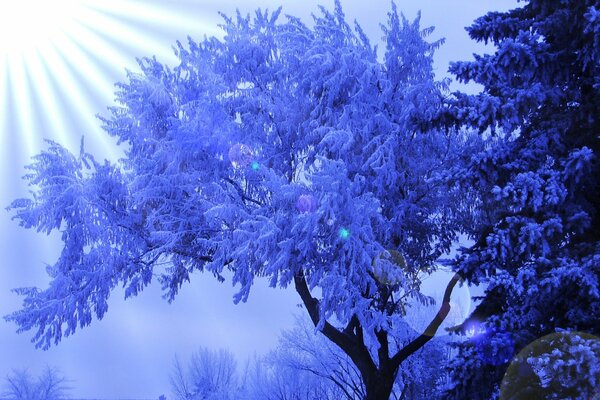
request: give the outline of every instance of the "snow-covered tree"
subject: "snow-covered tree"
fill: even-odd
[[[426,329],[398,348],[395,333],[412,300],[431,301],[419,292],[420,276],[435,269],[437,259],[448,251],[464,224],[462,190],[447,185],[448,171],[454,165],[465,139],[460,131],[432,129],[429,121],[443,109],[443,83],[433,81],[432,54],[439,44],[425,41],[432,28],[421,30],[418,19],[409,22],[393,7],[383,31],[386,49],[382,61],[360,27],[348,25],[338,1],[333,12],[323,9],[310,28],[293,16],[282,22],[278,14],[258,11],[254,17],[223,18],[224,37],[176,45],[180,63],[172,70],[152,57],[140,60],[141,73],[129,73],[127,83],[118,84],[117,101],[103,127],[125,147],[125,158],[120,164],[100,163],[87,154],[74,155],[55,142],[35,158],[27,177],[34,188],[32,198],[15,201],[11,206],[22,226],[45,232],[61,230],[64,248],[57,262],[47,270],[52,279],[47,289],[27,288],[17,290],[24,296],[24,307],[7,318],[17,323],[20,331],[35,330],[33,341],[44,349],[106,313],[109,293],[118,285],[124,285],[126,297],[136,295],[158,275],[170,301],[194,272],[206,272],[240,287],[234,301],[246,301],[255,278],[266,278],[272,287],[294,286],[315,326],[350,358],[361,374],[368,400],[389,398],[401,363],[431,340],[450,308],[449,296],[459,277],[451,279],[439,312]]]
[[[238,394],[238,399],[245,400],[338,400],[347,398],[341,388],[326,379],[311,372],[292,367],[279,357],[279,351],[275,350],[266,356],[258,357],[249,364],[244,375],[243,384]]]
[[[13,400],[59,400],[67,398],[69,389],[67,380],[56,368],[46,367],[36,380],[27,369],[19,370],[14,370],[5,377],[4,389],[1,397]]]
[[[283,331],[277,348],[265,359],[278,370],[291,369],[291,376],[310,374],[318,381],[312,386],[320,386],[322,392],[329,394],[328,398],[352,400],[360,400],[365,398],[365,388],[360,372],[349,357],[322,334],[310,326],[310,319],[298,317],[293,328]],[[390,399],[395,400],[427,400],[439,398],[446,374],[444,367],[448,364],[447,336],[435,337],[429,344],[413,354],[403,363],[396,379]],[[396,326],[396,343],[392,343],[395,348],[400,348],[407,344],[414,332],[410,325],[401,323]]]
[[[238,382],[237,377],[237,363],[235,357],[230,351],[223,349],[217,351],[206,348],[202,348],[192,354],[186,369],[177,356],[175,359],[170,379],[172,392],[176,400],[223,400],[240,398],[236,395]]]
[[[339,399],[352,400],[364,399],[365,391],[360,372],[347,355],[321,333],[315,330],[308,316],[297,316],[294,326],[290,329],[285,330],[281,333],[278,345],[265,359],[279,370],[288,369],[292,375],[308,375],[308,378],[318,382],[319,386],[331,388],[326,392],[332,394],[328,397]]]
[[[458,93],[445,118],[461,126],[475,127],[490,139],[487,149],[472,156],[467,167],[455,174],[465,190],[479,189],[473,209],[477,216],[472,234],[475,244],[460,257],[457,270],[470,281],[488,285],[485,297],[467,324],[480,323],[479,334],[464,342],[454,366],[454,385],[447,398],[489,399],[498,397],[502,378],[512,357],[529,343],[540,337],[557,332],[578,331],[600,335],[600,161],[600,3],[596,0],[553,1],[530,0],[514,10],[490,13],[478,19],[467,31],[474,40],[494,43],[495,54],[476,55],[474,61],[453,63],[450,70],[461,80],[483,84],[483,92],[472,96]],[[526,359],[533,376],[540,382],[536,398],[588,398],[600,381],[600,356],[596,339],[588,335],[577,340],[568,340],[563,348],[548,349],[548,354],[537,353]],[[546,368],[565,378],[560,384],[547,382],[535,375]],[[555,397],[542,397],[551,384]]]

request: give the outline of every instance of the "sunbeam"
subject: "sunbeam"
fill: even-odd
[[[30,133],[35,131],[35,126],[33,114],[31,108],[31,100],[32,92],[29,81],[28,67],[25,59],[21,57],[14,57],[9,62],[9,79],[12,95],[12,99],[14,102],[14,111],[13,115],[9,115],[9,121],[18,122],[8,130],[8,134],[17,135],[23,138],[25,147],[23,150],[28,154],[32,154],[34,150],[33,138]]]
[[[60,142],[67,142],[69,138],[64,128],[68,123],[65,113],[63,113],[59,103],[53,96],[56,92],[56,87],[48,72],[44,58],[41,54],[37,53],[35,56],[30,58],[29,63],[30,71],[34,81],[34,85],[37,86],[40,94],[38,100],[44,105],[45,109],[41,116],[45,122],[44,126],[53,127],[63,127],[53,133]],[[46,136],[46,132],[40,132],[36,135],[41,138]]]
[[[113,140],[102,132],[95,115],[103,113],[114,97],[114,83],[124,79],[125,69],[137,70],[136,57],[155,55],[169,64],[176,61],[170,45],[165,45],[165,33],[174,39],[184,39],[186,34],[216,34],[215,23],[209,23],[185,11],[184,3],[166,5],[152,1],[118,0],[20,0],[0,3],[0,138],[4,146],[2,170],[6,173],[15,173],[15,166],[8,163],[8,152],[14,157],[20,157],[16,165],[23,165],[44,146],[43,139],[56,140],[72,150],[77,150],[81,136],[86,136],[86,143],[96,153],[115,161],[121,154]]]

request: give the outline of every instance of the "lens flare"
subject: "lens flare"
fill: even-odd
[[[350,236],[350,232],[347,228],[341,227],[338,233],[340,238],[344,240],[347,240]]]
[[[296,203],[296,209],[302,214],[315,212],[317,208],[317,202],[316,198],[312,195],[308,194],[300,195]]]
[[[236,143],[229,148],[228,155],[229,159],[233,167],[237,169],[244,167],[251,163],[253,157],[253,153],[251,148],[244,144],[240,143]],[[251,167],[254,169],[254,166]]]
[[[446,287],[454,275],[454,272],[441,265],[439,268],[430,274],[420,273],[419,279],[421,280],[420,293],[429,298],[433,299],[433,304],[424,304],[414,297],[409,300],[409,304],[411,311],[407,313],[405,319],[412,328],[417,332],[424,332],[429,324],[438,313]],[[469,315],[471,311],[471,294],[468,285],[459,283],[454,288],[451,294],[450,301],[450,311],[437,331],[436,336],[448,335],[448,329],[455,327],[463,323]],[[473,335],[480,334],[481,327],[474,327]]]
[[[544,399],[549,398],[574,399],[595,398],[598,389],[597,384],[600,380],[600,373],[597,367],[600,357],[600,338],[585,332],[562,331],[549,334],[534,341],[521,349],[517,355],[513,357],[503,378],[500,389],[500,400],[519,399]]]
[[[407,270],[407,264],[403,255],[396,250],[392,249],[381,252],[378,257],[373,260],[372,264],[374,276],[381,284],[388,285],[395,285],[401,282],[403,273],[404,275]]]

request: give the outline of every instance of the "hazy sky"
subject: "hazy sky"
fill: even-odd
[[[309,19],[317,4],[332,6],[333,0],[233,0],[96,1],[104,6],[103,12],[85,14],[81,26],[62,32],[53,43],[43,41],[51,35],[37,31],[28,43],[47,47],[21,53],[10,35],[0,32],[7,40],[0,40],[0,139],[0,206],[5,207],[15,198],[28,192],[21,177],[29,157],[42,148],[44,138],[60,141],[76,149],[81,135],[85,135],[88,149],[104,158],[118,155],[112,140],[103,136],[94,117],[112,103],[113,82],[124,79],[124,67],[135,69],[134,57],[156,54],[170,60],[171,46],[176,39],[184,40],[188,34],[194,38],[217,33],[218,10],[231,15],[237,7],[245,14],[259,7],[273,9],[282,4],[286,13]],[[234,305],[232,301],[234,290],[229,283],[219,284],[210,276],[195,275],[172,305],[161,299],[161,291],[155,284],[136,298],[123,302],[123,292],[113,292],[107,316],[47,351],[34,350],[29,333],[16,335],[14,325],[0,321],[0,377],[4,377],[12,368],[28,368],[36,374],[44,365],[58,366],[73,382],[73,396],[101,398],[156,398],[161,394],[169,394],[168,374],[175,354],[185,357],[199,346],[230,348],[241,360],[255,353],[263,353],[273,347],[280,330],[291,326],[300,301],[295,292],[267,288],[264,282],[257,282],[247,304]],[[9,289],[24,286],[45,286],[44,264],[53,264],[60,249],[57,236],[47,236],[19,228],[3,210],[0,215],[0,316],[20,308],[20,300]],[[515,5],[515,1],[449,0],[411,1],[398,1],[398,8],[411,20],[422,9],[421,26],[436,26],[432,39],[446,38],[446,43],[437,53],[435,66],[438,76],[445,76],[449,61],[467,59],[484,48],[470,40],[463,28],[475,18],[492,9],[505,9]],[[384,22],[391,2],[347,0],[342,3],[349,20],[357,18],[374,43],[380,39],[379,23]],[[0,14],[15,21],[28,14],[11,8],[2,2]],[[40,13],[58,19],[66,10],[47,9]],[[24,39],[28,32],[21,31],[15,36]],[[57,29],[44,22],[43,29]]]

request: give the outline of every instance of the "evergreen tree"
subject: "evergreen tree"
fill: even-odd
[[[158,275],[170,301],[194,272],[206,271],[221,280],[229,277],[240,289],[234,300],[245,302],[255,279],[263,277],[274,287],[294,286],[315,326],[353,360],[361,375],[368,400],[388,399],[401,363],[430,340],[448,313],[450,292],[459,279],[451,279],[440,310],[426,330],[399,347],[395,329],[408,310],[410,299],[431,303],[419,290],[421,274],[434,270],[436,260],[449,250],[464,222],[456,216],[461,207],[461,191],[447,189],[445,179],[464,141],[457,132],[429,129],[429,121],[443,106],[443,84],[433,80],[432,53],[439,44],[424,40],[432,29],[420,30],[418,17],[413,23],[398,15],[395,5],[383,30],[386,46],[383,63],[359,26],[348,26],[338,1],[333,12],[323,9],[310,28],[293,16],[281,24],[278,13],[257,12],[255,17],[223,18],[224,39],[209,38],[175,49],[181,62],[172,70],[151,57],[139,61],[143,73],[129,73],[128,82],[120,84],[111,118],[104,119],[104,129],[127,148],[122,164],[100,163],[82,151],[77,157],[55,143],[34,159],[28,179],[34,187],[33,198],[15,201],[12,206],[22,226],[43,231],[61,230],[64,247],[59,259],[48,271],[52,279],[47,289],[21,288],[25,307],[7,318],[19,324],[19,331],[35,330],[34,343],[45,348],[106,313],[108,295],[116,285],[124,285],[127,297],[136,295]]]
[[[447,398],[487,399],[499,397],[501,381],[511,358],[529,343],[550,333],[579,331],[600,335],[600,303],[600,161],[600,3],[596,0],[550,1],[530,0],[518,8],[505,12],[492,12],[478,19],[467,31],[474,40],[494,43],[495,54],[475,55],[474,61],[453,63],[450,69],[461,81],[481,83],[483,91],[475,96],[457,93],[446,115],[457,125],[476,128],[489,140],[486,150],[471,156],[466,168],[456,170],[457,183],[468,191],[478,188],[474,205],[473,246],[461,254],[457,269],[469,281],[488,285],[484,299],[466,326],[479,322],[483,332],[462,344],[453,368],[454,384]],[[592,389],[600,384],[600,347],[597,339],[585,335],[561,341],[562,345],[528,358],[526,368],[539,383],[535,392],[509,398],[589,398]],[[543,363],[564,379],[559,385],[542,378]],[[551,397],[542,396],[551,385],[553,392]],[[570,390],[578,387],[576,395]]]

